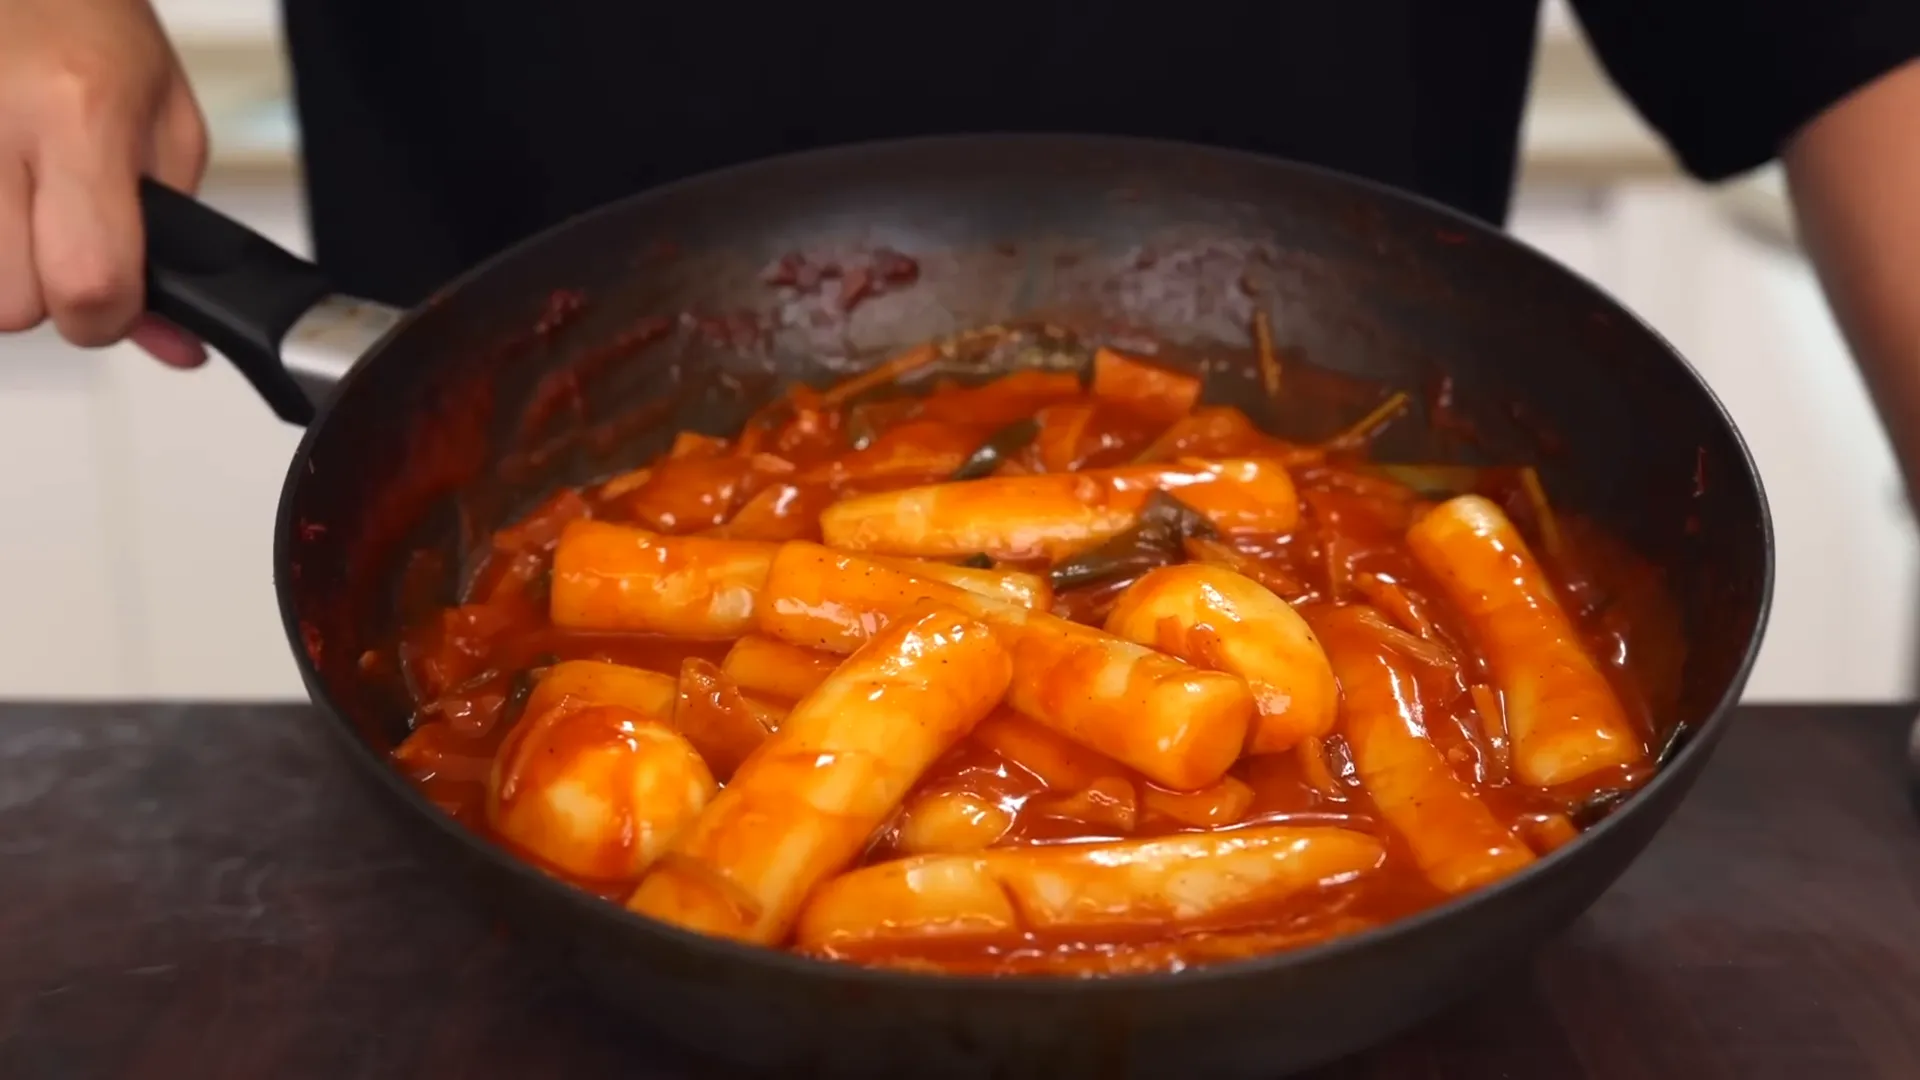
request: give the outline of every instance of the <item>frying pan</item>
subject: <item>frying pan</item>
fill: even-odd
[[[1770,517],[1753,463],[1727,414],[1680,355],[1602,292],[1514,240],[1432,203],[1317,168],[1183,144],[1073,136],[966,136],[861,144],[747,164],[652,190],[559,225],[487,262],[404,316],[333,295],[321,273],[195,202],[148,186],[150,306],[226,352],[283,418],[308,424],[279,503],[273,567],[283,622],[316,711],[392,819],[461,878],[454,887],[501,912],[532,946],[564,956],[637,1023],[726,1065],[783,1074],[1276,1076],[1383,1040],[1517,961],[1580,914],[1629,864],[1682,799],[1726,726],[1761,639],[1773,577]],[[1428,395],[1380,448],[1395,460],[1536,461],[1559,509],[1600,523],[1664,573],[1687,645],[1665,719],[1691,733],[1656,778],[1578,840],[1504,882],[1385,927],[1295,952],[1172,973],[1093,980],[963,978],[867,970],[724,943],[648,922],[549,879],[444,817],[387,764],[385,753],[406,731],[407,701],[387,659],[410,605],[448,602],[486,532],[557,484],[608,474],[660,451],[679,428],[727,432],[782,382],[842,378],[852,363],[969,327],[1034,315],[1212,356],[1208,392],[1286,436],[1324,437],[1368,404],[1306,383],[1432,388],[1441,379],[1475,435],[1457,438]],[[917,262],[851,307],[830,290],[768,284],[769,265],[838,266],[842,284],[890,252]],[[1300,390],[1267,409],[1245,356],[1253,309],[1265,309]]]

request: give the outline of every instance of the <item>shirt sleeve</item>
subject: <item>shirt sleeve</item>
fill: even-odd
[[[1694,176],[1709,181],[1725,179],[1770,161],[1803,125],[1857,89],[1920,55],[1920,0],[1573,0],[1573,6],[1608,73]]]

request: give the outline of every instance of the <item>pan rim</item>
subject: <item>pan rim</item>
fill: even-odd
[[[1728,435],[1755,492],[1762,558],[1756,618],[1740,660],[1705,720],[1673,760],[1604,820],[1514,875],[1403,918],[1301,948],[1174,970],[1095,976],[949,974],[873,967],[711,937],[641,916],[545,874],[441,812],[355,732],[349,712],[334,699],[306,650],[285,569],[292,562],[297,494],[315,447],[330,434],[331,406],[308,427],[292,457],[278,502],[273,548],[275,587],[284,631],[312,703],[361,769],[375,772],[386,791],[482,862],[571,909],[568,916],[601,921],[611,930],[652,935],[700,963],[754,964],[770,972],[857,989],[935,995],[996,995],[1010,1000],[1071,993],[1102,1001],[1218,983],[1249,983],[1284,972],[1317,968],[1352,955],[1380,951],[1556,874],[1583,850],[1618,829],[1655,794],[1679,783],[1688,785],[1734,715],[1761,649],[1771,611],[1776,571],[1776,544],[1769,500],[1751,448],[1721,399],[1674,344],[1600,285],[1502,229],[1423,195],[1328,167],[1255,152],[1169,139],[1063,132],[939,134],[852,142],[762,158],[693,175],[629,195],[561,220],[459,274],[406,314],[356,363],[336,389],[333,401],[345,400],[375,361],[395,347],[429,308],[577,225],[672,197],[697,185],[807,165],[974,145],[1069,144],[1088,150],[1203,157],[1342,187],[1431,216],[1435,225],[1514,249],[1540,272],[1561,277],[1654,344],[1683,371]]]

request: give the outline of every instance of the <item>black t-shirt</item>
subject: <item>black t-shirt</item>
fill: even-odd
[[[939,132],[1068,131],[1142,135],[1228,145],[1319,163],[1417,191],[1496,224],[1506,218],[1537,18],[1537,0],[1288,0],[1103,4],[1082,0],[980,0],[946,9],[862,0],[814,4],[647,3],[641,0],[285,0],[317,256],[344,289],[408,304],[466,267],[568,215],[666,180],[779,152],[874,138]],[[1764,163],[1801,124],[1854,89],[1920,53],[1920,0],[1576,0],[1575,5],[1609,72],[1695,175],[1716,180]]]

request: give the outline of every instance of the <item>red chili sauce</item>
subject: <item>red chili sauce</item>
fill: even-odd
[[[544,833],[502,836],[488,786],[511,777],[516,798],[535,798],[583,750],[630,747],[632,725],[660,724],[687,735],[722,784],[841,658],[814,651],[814,671],[786,690],[737,686],[726,666],[737,637],[759,631],[751,619],[730,636],[677,637],[628,626],[555,626],[555,551],[570,524],[585,519],[631,526],[663,541],[659,560],[594,563],[590,573],[652,596],[667,572],[682,536],[780,544],[822,541],[822,512],[850,499],[936,484],[968,485],[1001,478],[1252,460],[1283,471],[1298,495],[1297,520],[1281,532],[1181,517],[1157,531],[1147,523],[1064,550],[1004,550],[966,563],[1054,582],[1050,613],[1098,628],[1133,584],[1158,566],[1193,562],[1237,575],[1289,605],[1321,639],[1335,626],[1355,672],[1378,659],[1400,704],[1369,720],[1403,747],[1430,747],[1444,776],[1432,779],[1476,821],[1489,814],[1508,853],[1499,877],[1571,840],[1609,793],[1631,790],[1652,774],[1656,719],[1676,692],[1681,649],[1676,616],[1657,573],[1598,530],[1553,510],[1530,468],[1384,467],[1367,459],[1367,439],[1398,414],[1397,402],[1360,419],[1351,434],[1311,447],[1264,435],[1240,410],[1199,404],[1198,378],[1104,349],[1085,372],[1021,370],[973,386],[930,377],[902,390],[941,350],[927,345],[826,391],[795,387],[728,439],[687,432],[650,466],[586,489],[562,491],[492,539],[492,552],[464,600],[409,631],[400,658],[417,700],[413,733],[395,753],[396,763],[440,808],[554,875],[620,904],[654,867],[671,864],[688,828],[684,814],[660,833],[626,788],[607,797],[617,819],[601,848],[612,876],[589,876],[543,855]],[[1038,913],[1034,879],[1008,879],[1017,923],[980,932],[886,933],[810,945],[793,937],[808,918],[798,894],[763,942],[861,963],[972,973],[1104,974],[1169,969],[1285,949],[1378,925],[1450,898],[1412,837],[1445,847],[1449,823],[1389,821],[1352,738],[1360,694],[1345,676],[1332,725],[1277,752],[1242,753],[1219,778],[1194,791],[1177,791],[1003,703],[926,768],[853,857],[823,868],[827,878],[900,858],[964,855],[1291,826],[1347,830],[1376,840],[1383,856],[1364,872],[1243,902],[1204,896],[1194,911],[1145,895],[1112,918]],[[1409,532],[1453,492],[1479,492],[1509,516],[1575,640],[1630,723],[1630,746],[1619,762],[1559,784],[1526,784],[1489,636],[1410,546]],[[594,722],[532,736],[554,760],[495,768],[509,735],[544,721],[526,706],[558,662],[592,659],[654,672],[655,705],[566,697],[546,710],[598,711]],[[1194,667],[1233,672],[1231,652],[1203,627],[1185,637]],[[939,795],[961,816],[915,820],[914,806]],[[624,771],[578,771],[577,783],[626,784]],[[1548,696],[1536,705],[1538,726],[1564,705]],[[980,504],[969,521],[1021,511]],[[1270,387],[1280,387],[1277,362],[1264,357]]]

